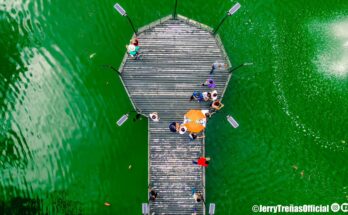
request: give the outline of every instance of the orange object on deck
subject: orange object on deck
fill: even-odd
[[[188,131],[193,132],[200,132],[205,129],[206,120],[206,116],[203,114],[201,110],[189,110],[185,115],[184,125],[187,127]]]

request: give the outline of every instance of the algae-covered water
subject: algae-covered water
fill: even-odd
[[[133,33],[125,18],[120,16],[113,8],[114,1],[107,0],[95,1],[87,0],[81,1],[0,0],[0,165],[0,214],[113,214],[132,215],[141,213],[141,203],[147,201],[147,121],[129,122],[118,128],[114,122],[123,114],[133,108],[115,72],[101,65],[108,64],[118,67],[124,54],[124,47]],[[348,202],[348,93],[348,2],[344,0],[277,1],[273,0],[243,0],[241,9],[224,23],[219,32],[232,63],[236,65],[245,62],[254,62],[253,66],[245,67],[235,72],[224,98],[225,108],[210,121],[207,129],[206,152],[212,159],[207,171],[207,202],[216,202],[216,214],[250,214],[252,205],[303,204],[325,204]],[[197,0],[185,1],[178,0],[178,13],[213,27],[217,25],[226,10],[236,2],[232,1]],[[164,0],[121,0],[122,4],[138,28],[173,12],[174,1]],[[231,114],[240,124],[239,129],[233,129],[225,119],[225,114]],[[107,201],[112,206],[104,206]]]

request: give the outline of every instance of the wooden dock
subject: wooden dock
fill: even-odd
[[[211,65],[214,61],[224,62],[231,66],[219,40],[211,34],[209,27],[180,16],[176,21],[167,17],[141,29],[138,36],[143,60],[134,60],[126,57],[120,66],[121,78],[135,108],[147,117],[150,112],[159,112],[160,122],[153,122],[149,119],[148,130],[148,150],[149,184],[159,193],[155,202],[150,202],[150,214],[162,214],[191,215],[195,207],[199,214],[206,214],[204,203],[195,203],[190,190],[193,188],[205,194],[205,170],[201,167],[193,165],[192,161],[205,154],[204,139],[190,142],[188,135],[182,135],[170,132],[168,126],[172,121],[182,121],[185,113],[191,109],[208,109],[209,103],[190,102],[189,98],[194,90],[209,91],[207,87],[200,86],[209,76]],[[217,89],[220,98],[226,87],[230,76],[226,69],[215,72],[212,77],[217,83]]]

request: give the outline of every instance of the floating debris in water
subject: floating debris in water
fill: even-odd
[[[106,206],[110,206],[112,205],[108,202],[105,202],[104,205]]]
[[[132,167],[132,165],[129,165],[128,169],[131,169]]]
[[[344,140],[342,140],[341,143],[345,144],[347,142]]]
[[[96,54],[96,53],[92,53],[89,57],[91,60]]]

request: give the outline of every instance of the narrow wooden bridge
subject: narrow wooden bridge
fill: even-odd
[[[213,36],[209,27],[180,16],[176,20],[166,17],[139,30],[139,44],[144,58],[140,60],[129,59],[126,54],[120,68],[121,77],[134,107],[139,110],[142,114],[147,115],[152,112],[159,112],[160,122],[153,122],[149,120],[148,136],[149,146],[148,150],[149,184],[159,193],[156,201],[150,203],[150,214],[171,214],[181,215],[192,214],[193,210],[197,208],[197,214],[205,214],[205,207],[203,203],[195,203],[190,190],[193,188],[205,194],[205,170],[201,167],[193,165],[192,161],[205,154],[204,139],[194,141],[190,141],[188,135],[182,135],[170,132],[168,126],[172,121],[182,121],[185,113],[191,109],[208,109],[209,103],[190,102],[189,99],[194,90],[209,91],[207,87],[200,86],[209,76],[212,63],[216,61],[226,63],[231,66],[220,41],[218,37]],[[217,89],[220,99],[226,87],[230,76],[227,70],[223,69],[215,72],[212,77],[217,83]]]

